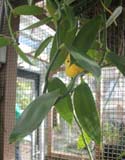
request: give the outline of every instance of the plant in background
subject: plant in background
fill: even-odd
[[[110,122],[108,122],[104,124],[104,126],[105,130],[103,131],[104,133],[103,137],[104,136],[103,140],[104,138],[104,144],[106,144],[115,145],[119,143],[119,137],[120,139],[119,130],[118,126],[116,126]]]
[[[118,123],[107,122],[104,124],[104,128],[105,130],[103,132],[104,147],[103,154],[104,160],[106,156],[107,158],[107,154],[110,158],[111,157],[117,160],[123,158],[124,158],[125,154],[124,153],[125,146],[124,148],[124,143],[123,139],[121,144],[121,132],[122,134],[121,130],[121,126],[120,126],[122,123],[118,125]]]
[[[107,28],[111,26],[114,22],[116,25],[116,18],[121,14],[122,10],[122,6],[118,6],[112,13],[108,8],[112,1],[105,0],[89,1],[91,7],[97,3],[99,3],[99,13],[95,16],[93,16],[87,19],[83,16],[81,16],[80,8],[84,9],[86,5],[87,1],[80,1],[78,4],[76,0],[46,0],[46,9],[47,15],[45,19],[41,19],[36,23],[24,29],[24,30],[31,29],[38,27],[44,24],[53,23],[55,30],[55,37],[49,37],[43,41],[35,52],[34,59],[40,55],[50,42],[52,42],[52,47],[50,53],[50,64],[46,72],[44,89],[43,90],[43,95],[39,96],[33,101],[27,107],[24,111],[21,117],[16,124],[10,136],[10,144],[22,138],[30,133],[38,127],[44,119],[50,110],[53,105],[56,109],[60,115],[68,124],[72,125],[72,121],[74,118],[81,132],[81,137],[85,144],[89,154],[90,159],[93,160],[94,159],[89,148],[88,143],[87,134],[96,144],[101,145],[101,129],[99,116],[93,95],[89,86],[84,80],[84,75],[90,73],[94,76],[97,81],[100,79],[101,72],[101,68],[109,64],[114,65],[120,70],[123,75],[125,75],[125,56],[119,56],[115,53],[108,49],[107,42]],[[14,32],[12,26],[12,17],[16,17],[22,15],[34,15],[32,16],[42,15],[43,9],[39,7],[32,4],[32,0],[28,0],[29,4],[20,6],[13,8],[10,0],[4,0],[4,4],[7,21],[10,34],[10,37],[0,34],[0,47],[3,47],[7,45],[12,45],[21,58],[28,63],[32,65],[32,63],[23,51],[19,47],[16,34],[21,31]],[[56,70],[63,64],[67,57],[70,56],[70,60],[68,62],[68,67],[71,69],[67,71],[67,65],[66,68],[66,74],[72,77],[68,87],[59,79],[59,77],[49,79],[50,72]],[[81,81],[80,84],[76,81],[80,78]],[[107,19],[107,13],[111,13],[110,14]]]

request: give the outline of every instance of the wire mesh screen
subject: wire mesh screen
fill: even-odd
[[[15,80],[13,76],[16,73],[14,69],[17,66],[11,62],[13,62],[13,50],[9,50],[10,54],[9,59],[9,65],[7,68],[3,68],[3,63],[0,68],[0,106],[3,105],[0,109],[0,146],[3,146],[3,142],[2,138],[4,133],[3,128],[3,123],[9,123],[6,121],[12,121],[12,125],[14,123],[14,119],[18,119],[22,112],[31,101],[41,94],[45,73],[49,63],[48,58],[49,53],[51,44],[48,48],[46,48],[39,58],[35,60],[32,58],[35,50],[45,38],[51,35],[54,35],[54,31],[47,26],[44,25],[41,27],[29,30],[21,31],[19,35],[19,40],[20,48],[28,55],[30,59],[36,65],[32,66],[24,62],[18,57],[17,77],[16,86],[16,95],[12,94],[15,88],[14,83]],[[89,145],[92,151],[97,160],[120,160],[125,159],[125,121],[124,123],[125,115],[125,81],[124,77],[120,74],[116,68],[110,67],[102,70],[102,76],[99,84],[90,76],[86,76],[85,79],[89,84],[92,90],[98,106],[100,111],[101,120],[103,136],[103,141],[102,146],[96,151],[96,145],[92,140]],[[74,122],[72,127],[67,124],[59,115],[53,107],[51,111],[48,115],[45,120],[38,129],[26,137],[20,142],[15,145],[15,153],[11,151],[12,146],[8,149],[5,145],[3,150],[0,151],[1,156],[4,149],[6,153],[11,152],[11,158],[7,158],[7,160],[11,159],[20,160],[77,160],[88,159],[87,154],[86,148],[78,145],[79,138],[80,134],[79,130],[77,126]],[[124,34],[121,32],[124,31],[124,18],[123,20],[124,11],[122,17],[118,21],[118,27],[116,28],[113,26],[108,32],[112,31],[114,34],[109,34],[108,41],[111,43],[108,43],[110,49],[120,54],[124,54]],[[35,17],[29,16],[20,16],[20,30],[21,30],[39,20]],[[54,76],[58,76],[66,83],[70,82],[68,78],[65,78],[63,71],[54,75]],[[2,99],[5,99],[7,108],[5,110],[3,103]],[[7,128],[7,133],[11,133],[12,126]],[[16,96],[16,104],[10,103],[13,98],[13,103]],[[5,134],[6,144],[8,144],[8,138]],[[87,6],[91,2],[91,0],[85,5]],[[3,98],[4,94],[9,98]],[[7,87],[6,94],[3,92]],[[93,3],[94,7],[97,3]],[[118,37],[116,33],[120,33]],[[3,112],[6,112],[3,117]],[[16,61],[16,55],[15,57],[15,63]],[[10,73],[10,69],[12,69]]]
[[[44,50],[42,54],[39,58],[35,60],[33,59],[34,53],[34,52],[38,47],[43,40],[49,36],[54,34],[54,31],[52,30],[48,27],[44,25],[42,27],[36,28],[34,29],[21,31],[19,35],[19,44],[21,49],[27,54],[29,58],[35,65],[30,65],[26,63],[19,57],[18,57],[17,78],[16,99],[16,111],[19,112],[19,107],[20,109],[20,114],[26,108],[28,104],[41,94],[44,78],[47,66],[48,66],[48,58],[49,50],[50,46]],[[35,131],[29,135],[24,138],[21,142],[16,144],[15,149],[15,159],[18,160],[43,160],[44,158],[45,151],[44,132],[45,132],[44,127],[44,121],[43,124]],[[35,17],[31,16],[21,16],[20,19],[20,30],[21,30],[34,23],[38,21],[39,20]]]
[[[16,120],[18,120],[19,116],[20,116],[24,109],[26,109],[27,106],[36,96],[35,84],[36,84],[34,79],[28,79],[26,76],[25,78],[25,73],[21,78],[19,74],[17,78],[17,82],[16,86],[17,84],[16,95]],[[33,135],[35,134],[31,134],[27,136],[19,143],[18,141],[16,144],[15,153],[16,151],[16,159],[19,160],[17,159],[29,160],[33,158],[31,157],[36,155],[33,155],[33,151],[32,147],[33,143]],[[20,73],[19,71],[18,74]],[[31,74],[30,72],[29,75]],[[37,78],[37,75],[36,76]]]
[[[124,108],[125,102],[125,80],[123,76],[123,75],[120,74],[117,69],[112,67],[113,68],[107,68],[103,70],[102,79],[102,93],[101,100],[103,113],[102,111],[102,116],[103,136],[103,144],[104,142],[103,149],[103,158],[106,159],[112,159],[110,160],[120,159],[120,160],[125,158],[124,154],[125,146],[125,125],[124,121],[125,117],[125,106]]]
[[[45,157],[49,159],[48,160],[58,159],[62,160],[61,159],[73,160],[77,159],[81,160],[84,156],[84,159],[88,159],[86,147],[82,145],[81,144],[82,139],[80,137],[80,132],[78,127],[74,121],[72,125],[73,126],[68,125],[66,121],[63,120],[56,111],[55,108],[53,108],[49,116],[48,125],[47,127],[49,127],[48,134],[48,148],[49,152],[47,157]],[[96,94],[97,88],[98,90],[97,84],[94,78],[91,77],[93,76],[86,76],[85,78],[88,83],[89,81],[89,84],[93,92],[94,97],[96,98],[97,95]],[[68,84],[69,83],[69,79],[67,78],[66,77],[64,72],[60,73],[57,73],[57,74],[53,76],[58,76],[62,79],[64,83]],[[92,140],[89,144],[94,156],[95,153],[95,144]],[[50,117],[51,115],[51,119]],[[79,81],[78,82],[79,84]]]

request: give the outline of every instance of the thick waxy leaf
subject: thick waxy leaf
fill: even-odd
[[[74,40],[77,30],[77,26],[72,29],[70,30],[67,30],[67,32],[65,36],[64,42],[66,45],[67,46],[71,46],[71,45]]]
[[[0,47],[3,47],[9,45],[11,42],[11,40],[4,37],[0,37]]]
[[[125,76],[125,56],[119,56],[114,53],[109,53],[107,56],[108,59],[119,69],[121,73]]]
[[[83,140],[82,135],[80,135],[78,139],[77,146],[78,149],[82,149],[86,147],[86,145]],[[86,141],[88,145],[91,141],[91,138],[84,132],[84,136],[86,140]]]
[[[64,2],[68,5],[69,5],[75,1],[76,0],[67,0]]]
[[[52,17],[54,16],[56,12],[58,7],[55,1],[56,0],[46,0],[46,7],[49,13]]]
[[[117,7],[109,18],[106,23],[106,27],[108,28],[119,16],[122,12],[123,8],[124,7],[121,6]]]
[[[89,49],[87,53],[87,55],[88,55],[94,60],[97,62],[101,62],[100,61],[102,57],[102,53],[95,49]]]
[[[55,105],[56,109],[63,118],[65,120],[70,124],[72,123],[73,116],[72,107],[71,98],[69,94],[67,96],[62,99],[57,103]],[[62,81],[57,78],[53,78],[53,79],[49,81],[48,90],[51,91],[58,89],[60,89],[60,94],[63,95],[67,92],[67,89],[65,85]]]
[[[76,61],[76,63],[86,70],[90,72],[96,77],[98,78],[99,77],[101,73],[100,66],[94,61],[89,57],[88,56],[83,54],[83,55],[79,53],[78,52],[71,49],[70,52],[73,57]]]
[[[22,30],[26,30],[36,28],[41,26],[45,24],[48,24],[51,20],[53,18],[50,17],[46,17],[48,18],[45,18],[29,26]]]
[[[27,56],[18,46],[19,45],[14,45],[14,47],[16,51],[22,59],[26,62],[31,65],[34,65],[32,63]]]
[[[53,37],[51,36],[47,38],[40,44],[40,45],[36,51],[35,54],[35,58],[39,56],[41,54],[51,41]]]
[[[77,35],[73,43],[73,46],[80,52],[84,54],[88,51],[96,38],[98,32],[100,28],[100,25],[102,21],[101,22],[101,17],[99,16],[95,18],[86,23],[80,30]]]
[[[64,62],[66,58],[68,53],[65,47],[61,48],[60,52],[53,66],[52,67],[52,71],[53,71],[59,68]],[[51,61],[53,57],[56,53],[57,49],[57,44],[56,35],[55,35],[52,46],[50,54],[50,61]]]
[[[101,134],[100,123],[98,114],[93,96],[89,87],[86,83],[82,83],[75,89],[74,94],[73,101],[74,99],[74,106],[77,117],[83,129],[88,135],[88,136],[98,144],[100,144]]]
[[[64,9],[66,16],[68,22],[69,22],[70,26],[69,30],[70,28],[70,30],[74,28],[76,26],[76,22],[74,14],[72,7],[68,6],[70,5],[66,5],[65,4]]]
[[[65,43],[71,45],[71,44],[73,41],[74,40],[77,29],[77,27],[76,23],[75,18],[72,18],[70,21],[70,17],[68,18],[67,19],[68,14],[67,16],[63,15],[63,17],[59,24],[58,29],[59,40],[59,44]]]
[[[23,6],[19,6],[14,9],[13,10],[13,14],[16,15],[41,15],[42,13],[42,8],[39,7],[34,5],[28,6],[30,5],[21,5]]]
[[[17,122],[14,129],[13,130],[10,136],[10,143],[14,142],[15,141],[19,140],[29,134],[39,126],[44,119],[46,115],[47,115],[51,108],[55,103],[57,99],[59,96],[59,90],[58,90],[51,92],[43,95],[37,98],[25,109],[20,118]]]

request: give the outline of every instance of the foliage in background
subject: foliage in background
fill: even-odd
[[[31,132],[39,126],[53,105],[56,107],[57,112],[71,125],[72,123],[72,119],[74,118],[81,131],[81,136],[88,151],[90,159],[93,159],[88,143],[87,135],[98,144],[102,143],[101,142],[101,129],[98,111],[97,111],[94,98],[90,87],[84,81],[84,75],[90,73],[98,81],[100,77],[101,73],[101,68],[105,66],[111,65],[115,65],[119,69],[124,76],[125,74],[125,56],[119,56],[108,48],[107,43],[107,28],[114,24],[117,25],[116,18],[121,14],[122,10],[122,6],[117,6],[113,13],[109,8],[113,1],[104,0],[88,1],[85,0],[77,2],[76,0],[46,0],[46,8],[47,15],[45,19],[41,19],[36,23],[24,29],[32,29],[40,26],[44,24],[52,23],[56,31],[54,37],[49,37],[41,43],[35,53],[34,58],[38,57],[40,55],[50,42],[52,42],[52,47],[50,53],[50,64],[46,73],[45,79],[45,83],[43,91],[43,95],[39,97],[30,104],[27,107],[18,121],[10,136],[10,143],[19,140]],[[0,47],[8,45],[12,45],[23,60],[30,64],[33,64],[26,55],[19,47],[17,40],[17,36],[20,31],[14,32],[12,26],[12,17],[16,17],[22,15],[30,15],[37,16],[43,14],[43,9],[39,7],[32,4],[32,0],[28,0],[29,5],[24,5],[14,8],[8,0],[5,0],[4,3],[6,16],[10,33],[10,37],[0,34]],[[49,80],[49,76],[51,71],[57,70],[64,62],[68,55],[70,55],[70,61],[66,69],[70,72],[73,72],[72,76],[70,83],[68,87],[58,78]],[[89,3],[88,9],[94,6],[98,3],[99,5],[99,11],[97,15],[94,15],[87,18],[82,15],[82,12],[87,4]],[[84,69],[79,72],[77,69],[80,67]],[[76,83],[79,78],[81,80],[80,84]],[[108,12],[110,15],[106,16]],[[85,130],[86,136],[84,133]],[[77,66],[79,67],[72,67]]]
[[[27,105],[32,101],[33,96],[31,92],[33,88],[33,83],[28,81],[29,82],[23,82],[25,81],[20,82],[22,81],[17,81],[17,85],[16,83],[17,88],[16,91],[17,89],[16,96],[16,101],[18,105],[19,103],[22,110],[26,109]],[[30,95],[30,97],[28,96],[26,95]]]

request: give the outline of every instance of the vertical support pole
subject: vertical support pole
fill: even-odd
[[[15,145],[13,144],[9,144],[9,136],[14,126],[15,122],[15,109],[16,91],[16,81],[17,63],[17,55],[13,47],[9,46],[8,48],[7,46],[7,60],[6,64],[2,65],[1,69],[0,70],[0,84],[1,84],[3,89],[3,93],[2,97],[0,101],[0,159],[3,160],[14,160],[15,158]],[[19,20],[18,18],[13,20],[13,28],[14,30],[18,29],[19,24]],[[8,33],[8,30],[5,31]],[[6,26],[4,29],[6,28],[7,30]]]
[[[101,102],[101,79],[97,81],[96,84],[96,103],[97,109],[99,113],[100,121],[100,125],[102,122],[102,115]],[[100,160],[101,159],[101,155],[100,146],[96,145],[95,154],[95,158],[96,160]]]
[[[52,150],[52,109],[48,114],[48,121],[47,119],[48,123],[47,127],[48,131],[47,129],[48,135],[48,150],[47,148],[48,152],[47,154],[50,156],[51,156]]]

